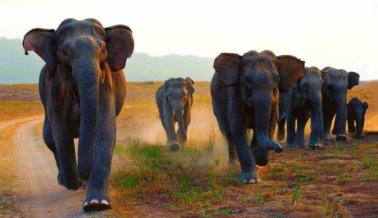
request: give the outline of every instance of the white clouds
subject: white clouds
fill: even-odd
[[[71,17],[81,19],[89,17],[94,17],[98,19],[106,26],[122,23],[128,25],[133,29],[136,42],[136,51],[159,55],[171,53],[189,54],[212,57],[223,51],[229,51],[242,53],[250,49],[270,49],[279,54],[287,53],[295,55],[305,60],[310,65],[316,65],[320,67],[327,65],[354,70],[361,73],[361,79],[378,79],[375,54],[378,49],[378,2],[373,0],[357,1],[315,1],[291,0],[282,1],[278,0],[256,1],[247,0],[221,1],[202,1],[198,0],[184,1],[170,0],[150,1],[146,0],[130,1],[120,1],[110,0],[102,1],[56,0],[50,1],[44,0],[26,1],[7,0],[0,3],[0,35],[12,38],[22,38],[24,33],[30,29],[36,27],[56,28],[64,18]]]

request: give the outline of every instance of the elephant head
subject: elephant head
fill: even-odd
[[[65,19],[59,26],[57,30],[50,30],[37,28],[30,31],[24,36],[23,45],[26,55],[28,51],[34,51],[45,61],[48,72],[49,81],[53,83],[60,83],[62,79],[73,86],[80,103],[80,119],[78,163],[80,178],[88,178],[94,156],[94,149],[96,129],[96,122],[99,110],[99,96],[101,95],[99,88],[104,82],[107,74],[116,72],[123,69],[126,63],[126,59],[130,57],[134,48],[134,43],[131,29],[123,25],[118,25],[106,28],[103,27],[100,22],[94,19],[88,19],[81,21],[73,19]]]
[[[325,82],[324,78],[329,77],[329,79],[326,84],[323,84],[323,109],[324,107],[325,136],[327,136],[329,130],[328,125],[329,127],[335,112],[336,114],[336,118],[332,132],[332,133],[336,135],[336,140],[346,140],[345,131],[346,133],[346,98],[347,90],[353,88],[354,86],[359,84],[359,74],[352,72],[346,72],[345,70],[332,68],[333,67],[327,67],[322,69],[323,79]]]
[[[191,78],[187,77],[186,79],[180,78],[173,78],[165,81],[164,86],[164,93],[166,100],[173,112],[175,119],[178,123],[179,128],[178,131],[179,141],[183,142],[187,140],[187,129],[188,121],[189,117],[184,116],[186,108],[191,104],[191,99],[193,94],[195,90],[193,86],[194,82]]]
[[[278,112],[278,90],[287,91],[291,85],[293,83],[303,76],[305,72],[304,66],[304,62],[292,56],[284,56],[276,57],[273,52],[267,50],[260,53],[253,51],[248,52],[243,55],[241,66],[242,95],[245,103],[253,107],[254,115],[254,126],[257,142],[257,143],[261,148],[268,149],[280,150],[281,146],[277,143],[271,140],[277,120]]]

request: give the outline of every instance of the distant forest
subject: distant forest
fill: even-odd
[[[165,80],[171,77],[184,77],[189,76],[194,80],[202,80],[206,81],[211,79],[213,72],[212,64],[213,60],[210,58],[203,58],[187,55],[178,55],[174,54],[162,56],[153,56],[143,53],[134,53],[132,57],[128,59],[126,69],[124,70],[128,81],[148,81]],[[40,71],[44,63],[34,52],[29,52],[28,56],[24,55],[24,51],[22,47],[22,43],[20,39],[12,39],[0,38],[0,84],[29,83],[37,83]]]

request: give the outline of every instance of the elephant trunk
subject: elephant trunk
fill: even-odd
[[[337,106],[336,117],[334,127],[333,134],[335,134],[337,138],[340,137],[344,139],[346,139],[345,134],[346,136],[346,115],[347,117],[346,111],[347,113],[346,104],[346,97],[345,93],[340,93],[335,96],[336,97],[335,102],[336,100],[336,108]]]
[[[264,149],[274,150],[281,153],[282,149],[281,145],[268,138],[269,126],[271,117],[272,107],[272,97],[270,93],[266,94],[261,92],[255,92],[253,98],[252,97],[254,112],[254,121],[255,123],[254,128],[256,136],[258,146]]]
[[[98,76],[99,68],[98,64],[94,61],[86,59],[76,61],[72,66],[74,76],[78,86],[78,92],[80,100],[80,126],[79,135],[78,158],[78,164],[79,174],[81,178],[86,180],[89,178],[90,172],[94,158],[94,151],[96,136],[96,125],[99,108]]]
[[[181,142],[185,142],[187,140],[187,136],[186,129],[184,124],[183,115],[183,106],[180,104],[177,104],[173,105],[173,108],[176,119],[178,123],[178,133],[179,139]]]

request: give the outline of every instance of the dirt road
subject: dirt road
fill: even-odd
[[[9,170],[14,173],[14,184],[12,184],[15,194],[17,207],[21,209],[23,214],[27,217],[85,217],[86,215],[82,213],[81,205],[84,195],[84,190],[75,191],[69,191],[57,184],[56,180],[57,170],[53,156],[46,146],[44,145],[41,137],[37,132],[37,126],[42,123],[44,117],[31,117],[33,118],[20,119],[7,122],[0,124],[0,132],[8,128],[12,129],[9,134],[13,135],[6,140],[10,140],[1,144],[7,147],[5,151],[10,160],[14,160],[14,163]]]

